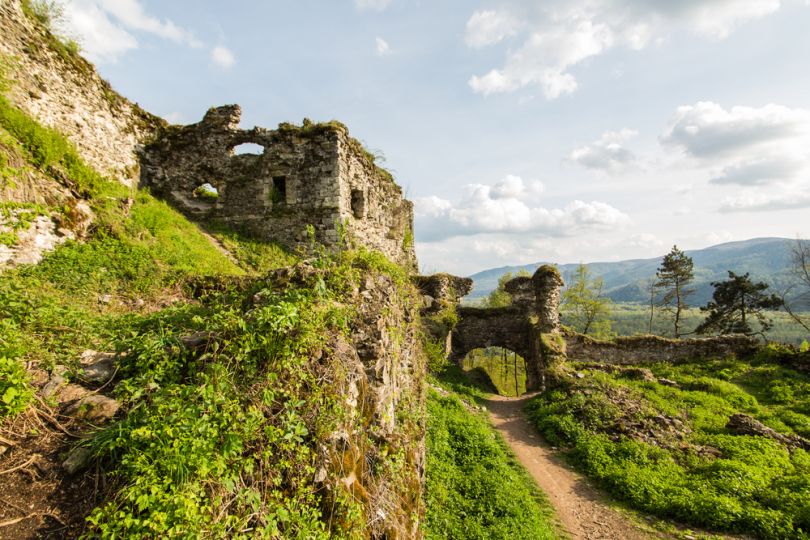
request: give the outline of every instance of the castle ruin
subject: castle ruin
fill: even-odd
[[[237,104],[209,109],[201,122],[184,126],[170,126],[141,151],[141,184],[169,201],[191,218],[202,221],[218,221],[267,241],[275,241],[290,248],[309,245],[308,225],[314,228],[316,241],[329,247],[337,246],[342,235],[358,244],[381,252],[390,259],[410,269],[417,268],[413,246],[413,206],[388,172],[374,164],[374,158],[337,122],[316,124],[306,121],[302,127],[282,123],[276,131],[258,127],[248,130],[239,129],[241,110]],[[234,147],[252,142],[260,153],[235,154]]]

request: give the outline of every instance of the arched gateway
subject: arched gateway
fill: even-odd
[[[482,308],[462,307],[458,308],[459,321],[451,333],[449,359],[459,364],[472,349],[496,346],[512,350],[525,359],[527,376],[526,385],[527,390],[535,390],[544,387],[546,369],[558,361],[564,353],[560,331],[559,314],[560,289],[564,282],[555,267],[546,265],[540,267],[532,277],[517,277],[506,283],[505,289],[513,298],[510,306],[499,308]]]
[[[457,307],[458,321],[446,336],[447,340],[446,349],[450,360],[460,365],[467,354],[474,349],[496,346],[511,350],[523,357],[526,363],[526,391],[541,389],[545,386],[546,371],[565,357],[565,345],[560,331],[559,314],[560,290],[564,282],[554,266],[544,265],[539,268],[532,277],[517,277],[506,283],[505,288],[512,298],[511,306],[499,308]],[[431,300],[428,312],[435,312],[469,292],[472,282],[468,279],[439,274],[435,276],[419,278],[418,285]]]

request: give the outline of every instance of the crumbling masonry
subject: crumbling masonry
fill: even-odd
[[[210,109],[200,123],[184,126],[170,126],[142,150],[141,183],[156,194],[167,199],[187,215],[201,221],[218,221],[266,240],[278,242],[291,248],[309,245],[308,225],[314,228],[316,241],[330,247],[337,245],[342,237],[381,252],[390,259],[412,269],[417,267],[412,243],[413,207],[388,172],[374,165],[374,158],[338,123],[315,124],[305,121],[303,128],[282,123],[276,131],[255,127],[249,130],[239,129],[241,110],[236,104]],[[262,148],[260,154],[235,154],[234,148],[245,143],[252,143]]]

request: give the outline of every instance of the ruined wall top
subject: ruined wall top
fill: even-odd
[[[289,247],[307,246],[309,242],[308,227],[313,226],[318,242],[333,247],[342,240],[340,231],[356,243],[381,252],[393,260],[411,269],[417,268],[413,245],[413,207],[388,172],[375,165],[373,156],[349,135],[347,128],[339,122],[315,123],[305,120],[302,127],[284,123],[274,130],[258,127],[246,130],[239,127],[241,109],[237,104],[211,108],[199,123],[183,126],[170,126],[142,151],[142,183],[159,195],[172,201],[181,211],[197,219],[220,221],[266,240],[276,241]],[[255,145],[245,153],[236,153],[235,148],[246,143]]]
[[[427,305],[428,311],[438,311],[444,307],[457,304],[462,297],[467,295],[472,290],[473,282],[471,278],[458,277],[447,273],[439,273],[427,276],[414,276],[413,283],[425,297]]]

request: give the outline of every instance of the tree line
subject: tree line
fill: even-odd
[[[676,246],[663,258],[654,278],[649,283],[649,311],[648,332],[651,333],[656,310],[668,313],[672,316],[673,336],[678,338],[691,334],[728,334],[763,335],[774,326],[772,319],[767,315],[767,311],[783,309],[806,330],[810,331],[810,317],[799,312],[794,306],[810,304],[810,243],[798,239],[792,250],[793,285],[779,294],[771,292],[767,283],[752,280],[749,273],[739,274],[729,269],[727,280],[710,282],[714,289],[712,299],[699,309],[706,314],[705,319],[692,330],[683,329],[683,314],[689,307],[689,297],[693,294],[694,264],[692,259]],[[605,338],[613,337],[610,320],[611,300],[603,294],[603,279],[592,276],[586,265],[580,264],[562,297],[561,312],[570,326],[583,333]]]

